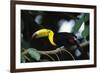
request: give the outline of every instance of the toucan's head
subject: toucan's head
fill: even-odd
[[[55,42],[53,41],[54,37],[53,39],[54,35],[54,32],[52,30],[48,29],[41,29],[39,30],[34,33],[33,32],[32,39],[37,38],[48,37],[48,38],[50,42],[53,46],[56,46]]]
[[[47,29],[41,29],[39,30],[34,33],[33,32],[32,39],[34,38],[38,38],[47,37],[49,34],[49,30]]]

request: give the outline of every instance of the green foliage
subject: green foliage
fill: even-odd
[[[87,22],[89,19],[89,14],[87,13],[85,14],[84,15],[84,22]]]
[[[83,22],[87,22],[89,19],[89,14],[84,14],[76,23],[73,29],[74,34],[75,33],[78,32],[78,31],[81,26]]]
[[[39,51],[33,48],[29,48],[28,51],[29,55],[34,59],[38,61],[40,60],[40,53],[38,52]]]
[[[30,46],[29,42],[24,40],[23,38],[23,34],[21,34],[21,48],[29,48]]]
[[[85,39],[89,34],[89,26],[87,26],[89,25],[85,26],[85,28],[83,32],[82,31],[82,35]]]
[[[25,56],[21,54],[21,63],[25,63],[26,61],[25,57],[23,57]]]

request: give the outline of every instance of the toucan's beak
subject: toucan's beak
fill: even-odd
[[[32,36],[32,39],[36,38],[37,34],[35,32]]]
[[[39,30],[34,33],[33,32],[32,39],[35,38],[37,38],[48,37],[48,38],[50,42],[53,46],[57,46],[56,45],[53,40],[54,32],[52,30],[48,29],[41,29]]]
[[[41,29],[39,30],[34,33],[33,32],[32,38],[36,38],[47,37],[49,34],[49,30],[47,29]]]

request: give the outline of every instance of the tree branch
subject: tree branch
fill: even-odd
[[[63,50],[64,48],[64,46],[61,47],[54,50],[48,51],[37,51],[41,54],[52,54],[57,53],[61,51],[65,51]],[[89,44],[89,41],[85,41],[85,42],[80,44],[81,48],[82,47],[86,45]],[[21,53],[23,54],[27,54],[28,53],[27,49],[25,50],[24,48],[24,52]],[[71,50],[75,48],[77,48],[77,46],[73,46],[72,45]]]
[[[64,47],[64,46],[61,47],[54,50],[48,51],[37,51],[41,54],[52,54],[57,53],[61,51],[63,51]],[[89,44],[89,41],[85,41],[85,42],[80,44],[81,47],[85,46],[85,45]],[[73,49],[78,47],[76,46],[72,46],[71,49],[72,50]]]

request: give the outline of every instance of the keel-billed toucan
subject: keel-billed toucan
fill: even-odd
[[[32,39],[35,39],[40,38],[47,37],[51,45],[55,47],[59,47],[63,46],[67,48],[69,48],[73,45],[75,45],[80,48],[78,49],[81,51],[79,44],[77,43],[76,36],[74,34],[65,32],[54,33],[52,30],[48,29],[41,29],[39,30],[34,33],[33,32]]]

